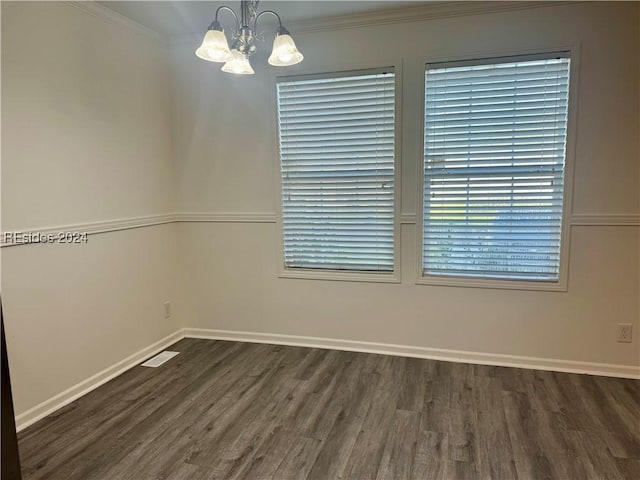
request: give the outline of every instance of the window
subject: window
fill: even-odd
[[[491,59],[479,61],[427,65],[425,76],[425,102],[422,273],[430,278],[455,277],[480,279],[558,282],[559,278],[563,207],[565,150],[567,126],[570,59],[568,53],[555,53],[550,55]]]
[[[346,272],[390,273],[394,271],[395,205],[394,165],[395,127],[395,75],[391,67],[383,70],[347,73],[340,75],[280,79],[277,84],[282,191],[282,215],[284,247],[284,264],[287,269],[331,270]]]

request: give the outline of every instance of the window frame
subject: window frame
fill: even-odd
[[[580,52],[579,44],[573,44],[526,50],[487,52],[455,56],[423,58],[422,78],[419,84],[420,113],[418,147],[417,177],[416,214],[416,284],[423,285],[497,289],[566,292],[568,288],[572,207],[575,154]],[[426,85],[426,73],[429,65],[463,62],[486,63],[502,58],[508,61],[512,59],[525,60],[534,59],[555,54],[562,54],[570,58],[566,145],[565,154],[564,177],[559,274],[557,281],[518,280],[423,274],[423,246],[424,238],[423,229],[424,225],[423,208],[425,188],[424,181],[425,107]]]
[[[390,62],[377,62],[373,65],[369,64],[348,66],[341,68],[329,68],[318,71],[302,71],[289,75],[276,75],[272,90],[273,100],[273,106],[276,118],[274,130],[275,146],[275,169],[278,193],[277,199],[278,203],[276,211],[278,278],[384,283],[401,283],[400,217],[401,211],[401,183],[402,147],[401,141],[402,123],[402,59],[397,59]],[[297,268],[286,267],[284,252],[283,210],[283,192],[279,135],[277,88],[278,82],[307,79],[334,78],[338,76],[347,76],[363,74],[379,73],[386,69],[393,69],[395,82],[394,87],[394,116],[394,207],[393,246],[394,260],[393,271],[380,273],[367,271]]]

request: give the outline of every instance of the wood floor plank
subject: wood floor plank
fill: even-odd
[[[482,432],[482,442],[478,442],[478,456],[480,477],[484,479],[518,479],[516,471],[506,418],[503,406],[502,391],[503,383],[496,377],[475,376],[473,393],[477,418],[478,432]],[[496,450],[501,452],[500,458],[495,455]]]
[[[447,478],[446,473],[448,454],[448,435],[442,433],[427,431],[420,429],[418,435],[415,451],[415,455],[412,472],[408,478],[415,479],[423,479],[442,480]]]
[[[350,364],[350,368],[346,369],[331,398],[330,402],[326,405],[325,418],[333,420],[327,433],[323,440],[322,446],[317,458],[307,478],[312,479],[341,478],[346,468],[348,461],[366,415],[370,407],[374,392],[379,380],[379,376],[367,371],[364,367],[364,363],[353,359]]]
[[[625,480],[619,469],[615,458],[608,454],[606,447],[601,438],[594,434],[589,432],[569,431],[567,435],[568,440],[572,445],[575,457],[583,459],[579,464],[566,461],[565,462],[568,467],[567,475],[573,478],[598,479],[602,472],[607,472],[607,480]]]
[[[158,369],[135,367],[20,433],[19,444],[25,480],[204,480],[221,479],[273,480],[341,479],[446,480],[460,478],[526,480],[551,479],[638,480],[640,472],[640,381],[484,366],[319,349],[191,339],[184,339],[169,348],[182,353]]]
[[[354,361],[356,354],[349,352],[331,352],[336,354],[327,357],[332,363],[331,368],[321,375],[313,391],[317,394],[311,406],[312,407],[301,429],[301,435],[322,440],[326,439],[342,410],[342,402],[349,393],[352,383],[358,374],[358,366]]]
[[[554,468],[548,452],[544,444],[544,437],[533,417],[533,412],[530,407],[530,403],[525,394],[503,390],[503,401],[515,464],[518,477],[524,479],[545,479],[562,478]]]
[[[378,480],[386,480],[405,479],[409,478],[414,470],[414,464],[419,431],[419,412],[403,410],[397,410],[394,415],[390,433],[387,438],[386,444],[378,472],[376,478]]]
[[[224,445],[235,440],[251,422],[261,422],[261,415],[269,406],[269,402],[276,396],[281,395],[280,388],[272,388],[276,385],[281,386],[280,381],[286,377],[287,372],[275,366],[256,378],[254,382],[238,396],[235,402],[227,407],[209,426],[211,427],[201,438],[187,461],[201,466],[212,465],[220,461],[220,455]]]
[[[399,374],[402,378],[397,406],[398,409],[410,411],[421,412],[424,402],[425,392],[427,379],[423,366],[425,361],[415,358],[405,358]]]
[[[244,474],[260,447],[271,440],[277,426],[277,417],[286,406],[285,399],[295,387],[295,383],[291,381],[291,385],[281,387],[278,394],[270,398],[260,415],[259,420],[242,426],[242,431],[237,434],[235,438],[226,445],[220,448],[220,452],[216,453],[217,461],[211,462],[217,478],[229,479],[236,478],[245,478]]]
[[[295,448],[300,440],[299,432],[304,424],[301,414],[305,405],[314,399],[313,394],[314,380],[318,379],[319,375],[304,376],[308,380],[301,380],[299,375],[286,382],[293,382],[294,386],[282,403],[280,411],[271,424],[267,424],[267,431],[264,440],[257,446],[250,459],[238,471],[236,478],[271,478],[281,466],[290,451]],[[317,372],[322,370],[322,365],[318,364]],[[319,445],[321,441],[317,441],[314,445]],[[307,443],[303,437],[303,443]]]
[[[292,409],[289,405],[301,397],[293,395],[305,381],[295,379],[295,372],[302,358],[306,355],[307,351],[297,348],[290,348],[282,351],[282,356],[276,368],[280,379],[274,379],[279,388],[270,388],[260,400],[259,421],[245,422],[238,422],[239,431],[229,430],[228,441],[223,440],[221,446],[216,453],[217,460],[212,463],[215,478],[245,478],[253,460],[264,445],[271,443],[280,426],[280,422]]]
[[[625,479],[636,479],[640,478],[640,460],[632,459],[622,459],[616,458],[615,460],[619,471]]]
[[[321,366],[330,352],[329,350],[313,349],[309,349],[307,354],[300,363],[297,369],[295,378],[301,380],[309,380]]]
[[[390,357],[382,357],[373,374],[378,376],[378,381],[373,396],[371,405],[364,419],[345,469],[344,478],[359,480],[363,478],[376,478],[384,451],[394,418],[396,402],[399,395],[402,378],[398,373],[398,369],[402,364],[401,359]]]
[[[474,397],[475,379],[473,373],[473,366],[466,364],[452,364],[452,372],[451,395],[449,406],[448,453],[448,465],[447,470],[452,478],[476,479],[480,478],[478,444],[478,423]]]
[[[309,473],[315,462],[321,447],[321,441],[314,438],[301,437],[295,442],[294,446],[287,454],[271,478],[274,480],[302,480],[308,478]]]

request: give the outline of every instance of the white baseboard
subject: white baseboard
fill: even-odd
[[[325,338],[249,332],[207,329],[184,328],[184,337],[275,344],[381,354],[485,365],[500,366],[605,376],[623,378],[640,379],[640,366],[598,363],[531,357],[452,350],[380,343]]]
[[[139,351],[66,390],[55,396],[16,416],[16,429],[18,432],[66,405],[97,388],[112,379],[140,363],[148,357],[154,355],[163,350],[168,346],[178,341],[184,337],[182,328],[166,337]]]
[[[315,337],[210,329],[186,328],[177,331],[38,405],[16,416],[16,430],[20,431],[93,390],[185,337],[194,338],[274,344],[380,354],[475,364],[597,375],[623,378],[640,379],[640,366],[596,363],[498,354],[492,354],[422,347]]]

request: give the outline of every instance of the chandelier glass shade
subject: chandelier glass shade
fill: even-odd
[[[233,59],[234,57],[228,46],[225,34],[223,30],[208,30],[206,33],[202,43],[195,53],[200,58],[207,61],[216,62],[227,62]]]
[[[226,73],[231,73],[245,75],[250,75],[255,73],[249,62],[248,58],[235,49],[231,51],[233,58],[222,66],[221,70]]]
[[[301,62],[304,58],[301,52],[297,49],[292,37],[288,34],[277,34],[275,38],[271,55],[268,60],[268,63],[274,66],[284,66],[293,65]]]
[[[279,24],[273,44],[273,50],[267,62],[274,66],[285,66],[294,65],[301,62],[304,58],[302,54],[297,48],[288,30],[282,26],[281,20],[278,14],[269,10],[257,12],[258,0],[241,0],[241,11],[239,16],[229,6],[221,6],[216,11],[214,19],[195,53],[199,58],[207,61],[224,63],[222,72],[246,75],[255,74],[248,58],[256,52],[255,42],[258,20],[262,15],[270,14],[276,17]],[[230,12],[234,17],[237,29],[230,34],[233,41],[230,49],[226,35],[218,19],[219,13],[223,11]]]

